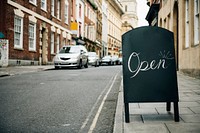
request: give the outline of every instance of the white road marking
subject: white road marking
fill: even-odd
[[[92,133],[96,125],[97,121],[102,109],[106,99],[108,96],[108,95],[110,92],[112,88],[118,74],[119,73],[117,73],[114,78],[114,80],[113,80],[111,85],[103,99],[101,104],[94,118],[89,130],[88,133]]]
[[[101,98],[109,86],[112,81],[114,77],[114,75],[110,80],[106,86],[97,99],[90,112],[89,113],[89,114],[86,119],[83,123],[79,131],[79,133],[82,133],[83,128],[84,129],[88,122],[93,113],[95,108],[99,102]]]

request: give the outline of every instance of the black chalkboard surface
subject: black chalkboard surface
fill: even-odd
[[[169,107],[169,102],[175,102],[178,109],[178,100],[179,102],[178,93],[176,66],[174,48],[174,44],[173,33],[163,28],[146,26],[147,27],[142,27],[134,29],[126,33],[122,37],[122,42],[123,64],[123,75],[124,95],[125,111],[127,103],[134,102],[167,102]]]

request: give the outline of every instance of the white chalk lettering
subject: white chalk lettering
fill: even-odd
[[[161,58],[158,60],[157,61],[154,59],[149,62],[144,60],[144,61],[141,60],[139,55],[140,53],[133,52],[129,57],[128,62],[128,70],[134,75],[129,78],[133,78],[138,75],[138,73],[142,71],[143,72],[151,70],[162,69],[167,69],[168,65],[166,64],[166,60],[168,60],[175,59],[173,57],[169,57],[169,55],[170,52],[167,53],[167,55],[163,54],[161,54]],[[131,67],[131,63],[137,63],[135,68],[133,68]],[[160,53],[162,53],[161,51]],[[170,55],[171,56],[171,53]]]

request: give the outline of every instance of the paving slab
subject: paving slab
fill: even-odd
[[[130,108],[129,111],[130,114],[158,114],[158,113],[155,108],[150,108],[144,109],[140,108],[138,109]]]
[[[174,119],[174,115],[172,114],[166,114],[154,115],[150,114],[152,115],[148,115],[144,114],[146,115],[142,115],[144,122],[145,123],[175,123]]]
[[[199,123],[199,127],[200,125],[200,114],[195,114],[191,115],[180,115],[180,116],[183,120],[184,122],[189,123]],[[199,132],[200,132],[200,131],[199,130]]]
[[[200,105],[199,103],[195,101],[190,101],[192,102],[179,102],[179,107],[199,107]]]
[[[140,124],[130,123],[128,124],[124,124],[124,133],[169,133],[169,132],[166,126],[164,125],[166,124]]]
[[[182,108],[179,108],[179,114],[194,114],[194,113],[190,108],[186,107]],[[169,113],[173,114],[174,112],[172,111],[174,111],[173,107],[171,107],[171,111],[169,112],[165,110],[167,109],[163,108],[156,108],[156,110],[157,110],[159,114],[169,114]]]
[[[141,115],[136,115],[130,114],[130,123],[135,123],[133,124],[138,123],[144,124],[142,123],[144,123],[143,119]],[[124,116],[125,116],[125,115],[124,114]]]
[[[194,96],[183,96],[180,98],[180,102],[188,102],[199,101],[200,100],[200,96],[196,95],[192,95]]]
[[[190,107],[191,110],[196,114],[200,114],[200,107]]]
[[[198,123],[177,123],[173,124],[166,124],[167,127],[170,131],[170,133],[200,133],[200,124]]]
[[[161,107],[166,108],[166,103],[164,102],[159,102],[155,103],[139,103],[140,108],[150,108]]]

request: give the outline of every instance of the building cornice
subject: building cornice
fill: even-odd
[[[97,5],[91,0],[87,0],[88,3],[92,6],[94,10],[97,10]]]
[[[122,15],[126,12],[123,11],[121,3],[117,0],[107,0],[112,6],[116,8],[116,6],[118,10],[119,8],[120,15]]]

